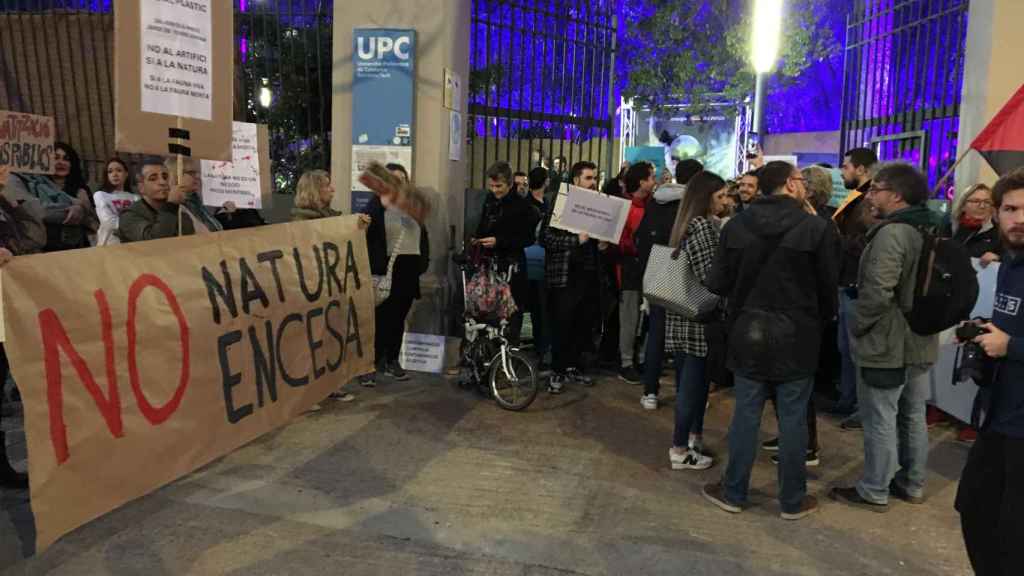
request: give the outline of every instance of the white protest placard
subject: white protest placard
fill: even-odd
[[[351,185],[353,191],[371,192],[359,179],[363,172],[374,162],[384,165],[391,163],[400,164],[409,171],[412,165],[412,146],[373,145],[352,145],[352,164]]]
[[[444,365],[446,336],[424,334],[405,332],[400,354],[400,363],[405,370],[438,374],[442,372]]]
[[[233,122],[232,148],[233,158],[231,162],[210,161],[202,160],[203,201],[205,205],[219,208],[229,201],[241,208],[262,209],[262,194],[269,192],[262,189],[262,185],[258,125],[253,123]]]
[[[788,163],[795,167],[798,167],[798,157],[795,155],[778,155],[774,156],[764,156],[764,161],[766,164],[770,162],[776,161],[780,161]]]
[[[141,111],[210,121],[212,117],[213,102],[212,33],[211,0],[142,0],[140,9],[141,21],[140,48],[142,52],[141,85]]]
[[[572,185],[563,184],[555,203],[551,225],[570,232],[587,234],[592,238],[618,245],[629,214],[631,202],[626,199],[608,195]]]

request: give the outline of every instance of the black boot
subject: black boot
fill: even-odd
[[[27,489],[29,485],[27,474],[18,472],[11,467],[7,458],[5,432],[0,431],[0,487],[21,490]]]

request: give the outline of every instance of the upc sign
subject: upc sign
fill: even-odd
[[[408,60],[410,56],[409,48],[410,50],[411,40],[409,36],[401,36],[394,38],[387,36],[361,36],[357,38],[357,55],[360,60],[383,60],[392,55],[396,58],[402,60]]]

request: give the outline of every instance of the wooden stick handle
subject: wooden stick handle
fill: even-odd
[[[934,193],[938,193],[941,189],[943,185],[953,173],[959,165],[966,157],[970,153],[971,149],[970,148],[964,152],[939,180],[935,186]],[[954,195],[955,197],[955,190]]]

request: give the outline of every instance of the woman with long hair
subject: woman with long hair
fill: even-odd
[[[104,182],[100,189],[94,193],[93,198],[99,220],[99,229],[97,235],[97,246],[103,246],[121,243],[116,233],[118,229],[120,214],[141,198],[133,192],[133,182],[132,175],[125,161],[115,156],[109,159],[106,164]]]
[[[708,344],[703,323],[684,319],[679,315],[669,312],[666,316],[666,334],[665,351],[674,355],[676,371],[676,401],[673,440],[669,453],[672,469],[687,469],[702,470],[713,466],[713,459],[704,452],[702,442],[703,422],[709,387],[706,371]],[[670,246],[679,247],[686,252],[694,274],[699,281],[704,282],[708,276],[718,247],[720,232],[714,217],[720,212],[728,189],[726,182],[714,173],[702,171],[690,180],[678,211],[670,240]]]
[[[68,144],[59,142],[54,145],[53,165],[54,171],[53,175],[15,174],[8,180],[9,194],[21,201],[32,198],[41,204],[42,219],[46,229],[46,252],[86,247],[90,245],[90,236],[96,232],[99,226],[77,152]]]

